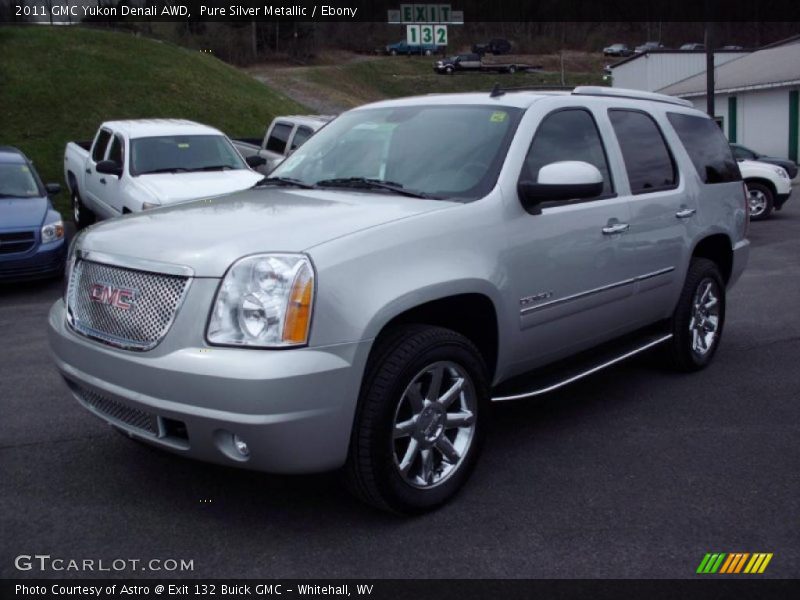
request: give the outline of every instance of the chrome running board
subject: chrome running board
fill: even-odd
[[[601,361],[597,363],[597,350],[592,350],[593,360],[580,362],[576,364],[572,363],[570,368],[555,371],[551,369],[542,373],[538,370],[514,379],[510,385],[504,384],[495,389],[495,394],[492,398],[493,402],[527,399],[548,393],[575,382],[646,351],[669,340],[673,337],[673,333],[663,334],[638,339],[633,347],[627,343],[621,350],[618,344],[615,353],[602,353]]]

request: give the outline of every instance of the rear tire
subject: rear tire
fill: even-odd
[[[514,65],[512,65],[508,67],[508,72],[509,74],[513,74],[516,73],[517,67]]]
[[[96,218],[95,214],[85,206],[79,194],[77,186],[72,186],[71,199],[73,215],[73,219],[78,230],[82,229],[94,223]]]
[[[449,329],[418,325],[397,328],[379,341],[369,361],[362,386],[345,472],[348,486],[358,498],[378,508],[401,514],[416,514],[433,509],[448,501],[466,482],[477,460],[486,426],[489,388],[485,365],[476,347],[465,337]]]
[[[701,370],[710,364],[719,345],[724,327],[726,302],[725,297],[725,285],[718,267],[713,261],[703,258],[692,258],[685,282],[671,321],[672,337],[665,348],[668,361],[674,369],[685,372],[691,372]]]
[[[747,182],[746,186],[748,193],[748,200],[750,212],[750,220],[755,221],[764,220],[770,217],[774,207],[774,199],[772,191],[769,187],[759,183],[751,182]]]

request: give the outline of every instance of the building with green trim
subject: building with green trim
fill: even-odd
[[[800,163],[800,35],[768,46],[715,68],[715,114],[729,140],[743,145],[765,155],[788,158]],[[705,71],[661,88],[655,91],[691,100],[699,110],[706,111],[706,76]]]

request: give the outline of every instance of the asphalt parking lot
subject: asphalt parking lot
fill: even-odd
[[[202,577],[267,577],[662,578],[692,577],[705,552],[772,552],[774,556],[764,577],[800,577],[800,323],[800,188],[793,199],[772,220],[751,225],[752,254],[749,268],[729,296],[727,325],[714,366],[699,374],[679,375],[660,369],[653,357],[646,357],[602,373],[540,400],[495,406],[488,444],[472,480],[450,506],[414,520],[380,514],[356,502],[338,485],[336,476],[278,477],[207,465],[155,451],[124,439],[78,406],[66,390],[48,356],[45,325],[48,308],[61,292],[60,282],[0,287],[0,577],[42,576],[14,569],[14,556],[41,553],[71,559],[160,558],[193,559],[195,571],[176,575]],[[132,574],[159,577],[166,573]]]

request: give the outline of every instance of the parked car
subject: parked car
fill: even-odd
[[[385,46],[385,53],[392,56],[401,55],[420,55],[429,56],[437,53],[440,51],[440,47],[435,44],[410,44],[404,40]]]
[[[705,45],[700,43],[687,43],[680,46],[679,50],[684,51],[705,51]]]
[[[798,173],[798,165],[791,160],[782,158],[763,155],[751,149],[736,143],[731,144],[734,156],[738,160],[753,160],[780,166],[786,171],[790,179],[794,179]]]
[[[609,46],[603,49],[604,56],[624,57],[631,56],[634,52],[625,44],[617,43]]]
[[[294,115],[277,117],[268,125],[263,138],[259,139],[233,139],[233,144],[246,160],[253,156],[259,156],[264,159],[265,163],[256,169],[262,173],[267,174],[289,155],[305,142],[319,129],[335,117],[328,115]]]
[[[790,197],[792,192],[791,181],[786,171],[782,167],[763,162],[748,160],[738,160],[739,167],[748,192],[749,211],[750,219],[754,221],[763,220],[769,218],[774,210],[780,210]]]
[[[58,277],[63,276],[66,251],[65,229],[61,215],[53,207],[49,197],[60,192],[58,183],[43,185],[32,162],[17,148],[0,145],[0,281]]]
[[[511,52],[512,46],[511,42],[505,39],[499,38],[494,38],[487,42],[483,43],[477,43],[472,46],[472,52],[481,55],[488,54],[499,55],[508,54]]]
[[[635,54],[640,54],[656,50],[664,49],[666,47],[659,42],[650,41],[636,47],[634,51]]]
[[[111,121],[101,124],[92,142],[68,142],[65,152],[64,176],[71,194],[73,217],[78,228],[84,227],[99,219],[104,219],[175,203],[224,194],[252,187],[262,176],[251,168],[263,165],[263,159],[255,155],[246,162],[223,133],[213,128],[190,121],[173,119],[145,119],[141,120]]]
[[[75,240],[69,259],[69,291],[49,312],[49,337],[54,361],[80,405],[132,438],[180,455],[231,466],[281,473],[307,473],[341,468],[357,495],[375,506],[401,513],[417,513],[445,503],[465,483],[476,463],[486,429],[490,402],[534,398],[648,349],[660,349],[665,361],[681,371],[697,371],[712,362],[723,332],[727,291],[738,279],[748,259],[746,195],[737,164],[717,124],[684,100],[633,90],[583,87],[564,93],[501,90],[385,100],[341,114],[283,162],[256,189],[139,214],[89,228]]]
[[[729,51],[739,51],[744,50],[744,47],[739,45],[728,45],[721,47],[720,50]]]
[[[504,63],[488,62],[478,54],[472,53],[452,56],[438,60],[433,64],[433,68],[436,73],[443,74],[452,74],[456,72],[493,72],[514,74],[519,71],[527,71],[541,68],[541,66],[515,62]]]

